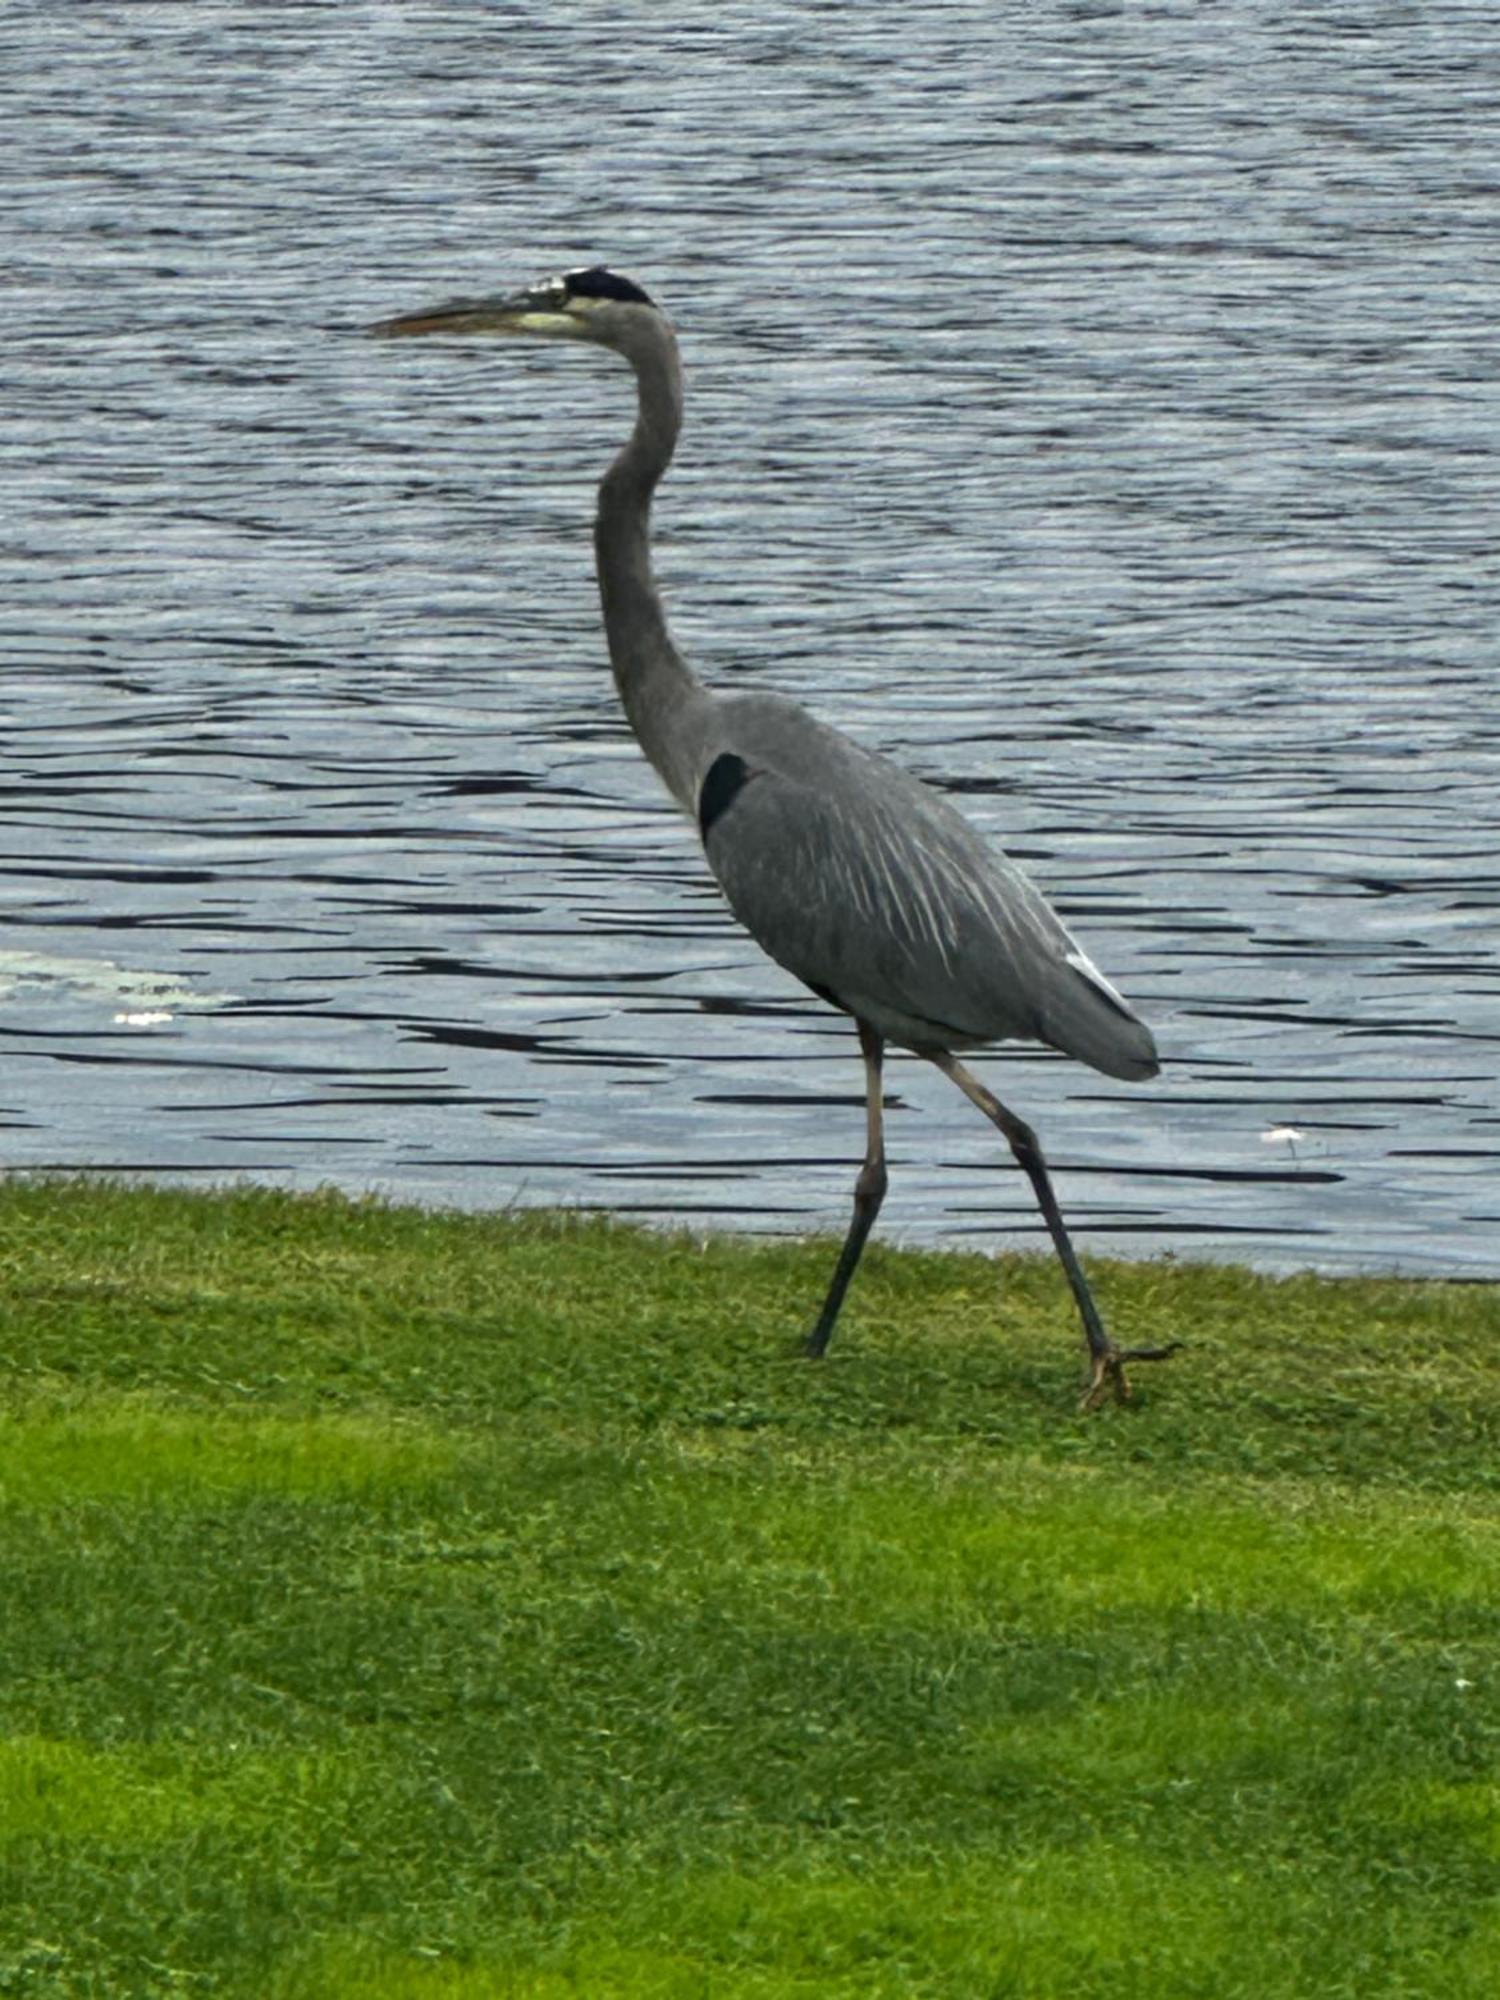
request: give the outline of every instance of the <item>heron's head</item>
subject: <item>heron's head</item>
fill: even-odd
[[[617,348],[628,348],[634,335],[649,322],[660,328],[663,316],[645,291],[635,282],[599,265],[551,277],[510,295],[460,299],[379,322],[368,330],[373,334],[392,338],[431,334],[472,335],[522,335],[545,338],[582,339]]]

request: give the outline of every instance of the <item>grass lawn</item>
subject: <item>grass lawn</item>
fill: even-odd
[[[571,1996],[1106,1996],[1117,2000],[1500,1994],[1500,1292],[1478,1285],[1259,1279],[1236,1269],[1095,1263],[1100,1305],[1122,1343],[1182,1338],[1188,1351],[1140,1377],[1137,1405],[1078,1416],[1079,1343],[1065,1286],[1051,1261],[872,1251],[825,1364],[794,1357],[834,1246],[699,1242],[558,1219],[458,1217],[253,1191],[207,1196],[109,1186],[0,1186],[0,1994],[419,2000]]]

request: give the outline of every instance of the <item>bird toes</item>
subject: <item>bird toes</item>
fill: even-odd
[[[1131,1399],[1133,1392],[1126,1370],[1127,1364],[1168,1360],[1179,1351],[1185,1343],[1174,1341],[1159,1347],[1121,1349],[1109,1342],[1091,1355],[1089,1381],[1080,1400],[1080,1411],[1091,1412],[1110,1399],[1123,1404]]]

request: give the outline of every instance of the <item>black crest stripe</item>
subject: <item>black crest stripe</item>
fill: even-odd
[[[631,280],[600,266],[567,272],[563,281],[570,296],[600,298],[623,302],[652,304],[648,294]]]

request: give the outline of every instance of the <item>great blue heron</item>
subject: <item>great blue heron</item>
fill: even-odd
[[[1166,1358],[1173,1348],[1120,1350],[1106,1333],[1067,1233],[1035,1133],[959,1062],[954,1051],[1017,1038],[1045,1043],[1119,1079],[1148,1079],[1159,1069],[1152,1035],[1094,965],[1025,874],[928,786],[777,694],[716,695],[697,680],[672,641],[652,569],[648,528],[653,491],[672,459],[682,416],[682,376],[671,322],[637,283],[600,266],[570,271],[507,296],[458,300],[383,321],[370,330],[380,335],[522,335],[593,342],[625,357],[638,379],[638,421],[600,483],[595,542],[605,630],[616,683],[635,737],[677,801],[697,822],[707,860],[734,913],[763,949],[819,996],[854,1017],[865,1065],[868,1138],[850,1223],[822,1309],[804,1344],[809,1356],[823,1354],[887,1186],[882,1123],[882,1062],[888,1040],[932,1061],[999,1127],[1029,1179],[1081,1315],[1090,1364],[1084,1407],[1129,1394],[1126,1363]]]

